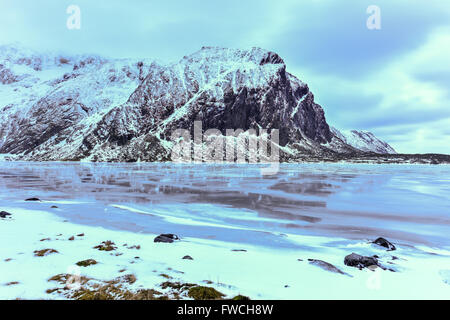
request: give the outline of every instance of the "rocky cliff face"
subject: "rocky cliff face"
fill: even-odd
[[[280,129],[280,144],[288,158],[295,159],[298,154],[327,154],[335,152],[354,152],[363,149],[340,136],[337,131],[332,131],[327,123],[321,106],[314,102],[314,96],[306,84],[287,72],[285,62],[275,53],[256,48],[249,50],[236,50],[212,47],[206,47],[172,65],[163,65],[151,61],[109,60],[94,56],[67,57],[56,55],[42,55],[15,47],[0,47],[0,153],[16,154],[18,158],[30,160],[155,161],[170,160],[170,136],[173,131],[181,128],[192,130],[194,121],[201,121],[204,130],[215,128],[225,133],[225,129]],[[370,139],[365,139],[366,145],[370,145]]]

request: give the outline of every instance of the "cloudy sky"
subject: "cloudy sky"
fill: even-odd
[[[277,52],[286,62],[288,71],[308,83],[317,100],[324,108],[328,122],[341,129],[367,129],[390,143],[397,151],[407,153],[423,153],[427,152],[450,153],[450,1],[436,0],[279,0],[275,1],[253,0],[157,0],[95,0],[0,0],[0,44],[16,42],[38,50],[55,50],[70,53],[95,53],[112,57],[147,57],[169,62],[175,61],[205,45],[213,45],[237,48],[261,47]],[[68,5],[78,5],[81,10],[81,29],[69,30],[66,26]],[[370,15],[366,11],[369,5],[377,5],[381,11],[381,30],[369,30],[365,24]]]

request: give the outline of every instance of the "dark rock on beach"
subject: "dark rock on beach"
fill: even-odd
[[[5,211],[1,211],[0,214],[0,218],[3,218],[10,217],[12,214]]]
[[[313,259],[308,259],[309,263],[315,266],[317,266],[327,271],[328,271],[345,275],[352,277],[350,275],[344,272],[338,268],[331,264],[327,262],[321,260]]]
[[[173,243],[175,239],[176,240],[180,240],[180,239],[177,235],[173,234],[162,234],[158,236],[154,239],[154,242],[171,243]]]
[[[378,261],[376,258],[372,257],[362,256],[358,254],[354,253],[351,254],[346,256],[344,260],[345,265],[358,268],[361,269],[373,266],[379,266]]]
[[[34,197],[30,198],[25,199],[25,201],[42,201],[38,198]]]
[[[387,251],[392,251],[396,250],[396,247],[390,242],[384,238],[380,237],[376,239],[373,243],[386,248],[389,250]]]

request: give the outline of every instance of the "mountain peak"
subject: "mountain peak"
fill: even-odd
[[[284,65],[283,59],[276,53],[258,47],[254,47],[250,49],[237,49],[214,46],[203,46],[200,50],[183,58],[189,61],[197,61],[205,60],[209,61],[234,62],[245,62],[254,63],[255,65],[276,64],[280,64]]]

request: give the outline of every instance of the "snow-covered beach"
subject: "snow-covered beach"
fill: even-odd
[[[12,214],[0,219],[0,299],[61,299],[74,298],[79,278],[81,287],[95,291],[99,287],[112,284],[132,293],[151,288],[154,298],[191,299],[188,289],[194,285],[214,288],[228,299],[241,295],[256,299],[448,299],[450,295],[450,261],[448,201],[448,168],[444,166],[310,165],[283,165],[279,174],[269,178],[259,177],[257,167],[221,166],[182,166],[163,164],[2,163],[0,167],[0,210]],[[343,259],[351,253],[369,257],[376,256],[380,267],[359,269],[345,264]],[[171,243],[153,242],[160,233],[173,233],[182,238]],[[393,252],[372,243],[379,236],[385,237],[397,247]],[[98,250],[98,246],[107,241],[112,242],[110,251]],[[79,263],[90,259],[97,263],[91,265]],[[35,196],[42,201],[24,201]]]

